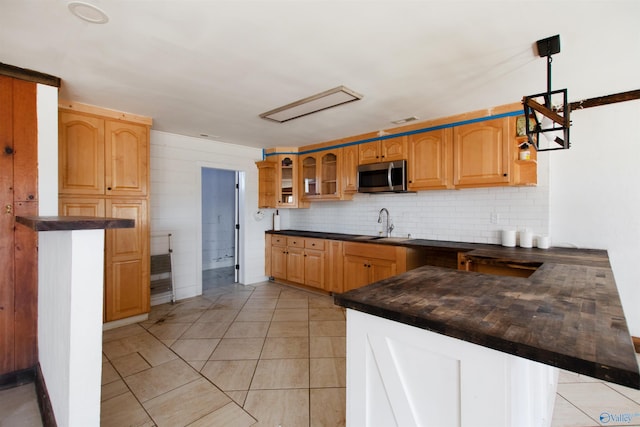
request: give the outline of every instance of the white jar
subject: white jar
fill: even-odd
[[[531,248],[533,245],[533,235],[531,231],[527,230],[524,230],[520,232],[520,247],[525,248]]]
[[[509,247],[515,247],[516,245],[516,231],[514,230],[502,230],[501,235],[501,240],[502,246]]]
[[[542,235],[537,237],[537,247],[541,249],[548,249],[550,246],[550,237],[545,235]]]

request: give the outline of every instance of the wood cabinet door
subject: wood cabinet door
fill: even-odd
[[[273,245],[271,248],[271,276],[275,278],[286,279],[287,275],[287,251],[285,247],[278,245]]]
[[[107,217],[134,219],[136,224],[134,228],[106,230],[106,240],[105,303],[105,321],[111,321],[148,312],[150,307],[149,282],[149,272],[150,266],[147,200],[108,199],[106,203]]]
[[[412,191],[435,189],[444,189],[453,187],[452,167],[452,132],[451,128],[410,135],[408,138],[408,189]]]
[[[147,195],[149,149],[148,138],[148,130],[146,126],[126,122],[107,120],[105,124],[106,144],[105,167],[105,186],[107,195],[118,196],[130,195],[143,196]]]
[[[96,117],[73,113],[60,110],[59,117],[59,190],[60,194],[77,195],[103,195],[105,191],[105,169],[104,120]]]
[[[508,185],[510,180],[510,152],[508,119],[494,119],[455,127],[453,131],[454,147],[454,183],[456,187],[472,187],[490,185]]]
[[[320,195],[319,173],[319,162],[317,156],[314,154],[309,154],[299,157],[300,165],[301,196],[303,199],[314,198]]]
[[[370,283],[368,261],[366,258],[350,255],[344,255],[344,276],[343,285],[344,291],[346,291],[364,286]]]
[[[287,272],[286,279],[290,281],[303,284],[305,281],[305,265],[304,248],[287,247]]]
[[[339,155],[341,160],[341,164],[340,173],[343,193],[353,193],[357,192],[357,179],[358,157],[358,146],[355,145],[342,147]]]
[[[399,137],[386,139],[379,141],[380,145],[380,149],[381,155],[380,161],[389,161],[402,160],[407,158],[407,136],[401,136]]]
[[[375,141],[358,145],[358,158],[359,164],[364,164],[375,163],[381,161],[381,158],[379,141]]]
[[[397,269],[397,264],[393,261],[378,259],[369,259],[369,269],[370,271],[369,276],[370,284],[393,276],[398,274]]]
[[[325,279],[324,275],[325,271],[325,251],[306,249],[304,255],[304,284],[321,289],[325,289]]]
[[[320,179],[320,191],[321,197],[331,199],[340,197],[340,184],[339,177],[340,170],[339,157],[337,152],[332,150],[332,151],[318,153],[318,158],[320,169],[319,177]]]
[[[59,197],[59,215],[64,216],[82,216],[105,217],[105,198],[79,198]]]
[[[258,208],[276,208],[276,166],[275,162],[267,161],[256,162],[258,169]]]
[[[343,248],[343,242],[335,240],[327,240],[325,247],[327,254],[327,261],[325,265],[326,272],[325,277],[325,289],[330,292],[338,293],[342,293],[344,289],[343,286],[344,275]]]

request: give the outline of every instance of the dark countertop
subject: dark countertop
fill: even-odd
[[[102,229],[125,228],[135,228],[135,220],[131,219],[113,218],[88,217],[68,216],[28,216],[30,217],[16,216],[16,222],[37,231],[64,231],[79,230]]]
[[[335,296],[336,304],[398,322],[432,331],[504,352],[608,381],[640,389],[640,372],[607,253],[603,250],[558,248],[542,249],[507,248],[495,245],[435,241],[419,239],[365,240],[365,242],[434,248],[450,251],[462,251],[476,262],[493,263],[535,263],[541,266],[528,278],[492,275],[432,266],[424,266],[385,280]],[[362,237],[353,235],[285,230],[273,234],[363,242]]]

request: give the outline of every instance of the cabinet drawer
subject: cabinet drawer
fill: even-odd
[[[307,238],[306,240],[305,238],[305,243],[304,247],[308,249],[313,249],[323,251],[325,250],[325,240],[321,239],[311,239]]]
[[[344,242],[344,256],[349,255],[362,257],[388,260],[395,261],[397,257],[397,251],[398,247],[389,245],[386,245],[363,243]]]
[[[287,242],[287,238],[282,236],[272,236],[271,242],[272,246],[286,246]]]
[[[286,242],[287,240],[287,245],[288,247],[292,247],[303,248],[304,246],[304,240],[306,239],[299,237],[287,237]]]

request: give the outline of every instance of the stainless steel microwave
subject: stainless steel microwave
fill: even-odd
[[[398,161],[384,162],[361,165],[358,166],[358,192],[365,193],[390,192],[407,192],[406,160],[400,160]]]

